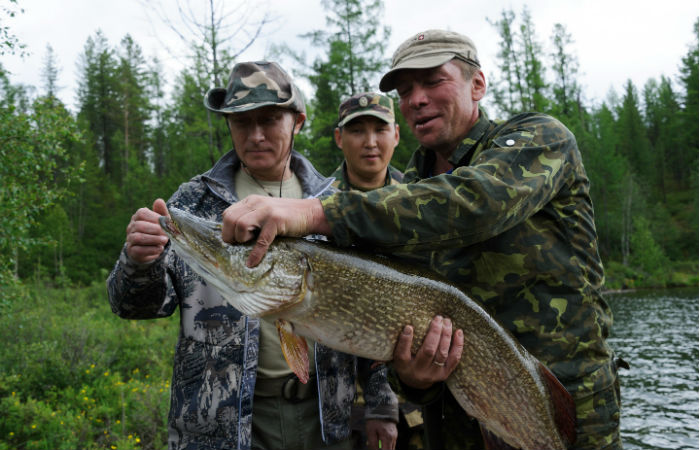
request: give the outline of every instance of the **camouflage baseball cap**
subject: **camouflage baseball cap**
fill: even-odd
[[[456,58],[476,67],[480,67],[476,48],[472,40],[466,36],[455,32],[443,30],[427,30],[413,36],[402,43],[395,52],[392,59],[392,67],[382,78],[379,85],[381,92],[387,92],[395,88],[394,79],[397,72],[404,69],[420,69],[436,67]]]
[[[267,106],[276,106],[306,114],[305,105],[303,96],[291,78],[276,62],[259,61],[255,62],[244,62],[236,64],[232,70],[229,79],[227,88],[211,88],[204,97],[204,106],[211,111],[223,114],[230,114],[247,111]]]
[[[390,123],[394,123],[395,118],[392,99],[384,95],[372,92],[368,92],[354,95],[342,102],[339,107],[338,116],[338,127],[342,127],[351,120],[359,116],[373,116]]]

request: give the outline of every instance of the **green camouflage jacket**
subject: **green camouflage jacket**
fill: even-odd
[[[606,342],[612,322],[612,313],[600,293],[604,278],[602,264],[598,254],[592,203],[589,194],[589,183],[574,136],[563,124],[548,115],[527,112],[500,123],[489,120],[482,111],[479,119],[449,159],[455,169],[449,174],[430,176],[435,156],[433,152],[420,147],[414,154],[406,170],[403,184],[363,193],[354,191],[337,193],[322,200],[325,214],[331,226],[334,240],[341,246],[356,243],[370,244],[381,251],[420,262],[446,277],[483,305],[534,355],[554,372],[574,398],[582,398],[611,387],[617,378],[611,351]]]
[[[151,319],[171,315],[180,307],[180,330],[175,353],[168,428],[170,449],[248,449],[251,445],[251,425],[259,343],[259,319],[249,318],[226,303],[217,291],[206,283],[187,266],[168,245],[162,255],[151,264],[138,264],[131,260],[123,250],[107,282],[110,303],[113,311],[121,317],[132,319]],[[316,343],[315,353],[319,409],[324,442],[333,442],[348,438],[351,407],[356,393],[357,358]],[[232,173],[241,165],[235,152],[231,151],[222,157],[211,170],[182,184],[167,204],[213,221],[220,221],[224,209],[237,200]],[[367,417],[396,420],[397,412],[396,398],[386,381],[386,367],[364,371],[363,381],[368,406]],[[334,191],[329,185],[331,180],[320,175],[306,159],[297,152],[292,152],[291,167],[301,182],[304,196],[328,195]]]
[[[346,161],[343,161],[339,167],[331,174],[331,178],[336,178],[332,185],[334,188],[343,191],[354,189],[361,190],[351,185],[347,176]],[[387,173],[384,186],[393,185],[401,183],[403,179],[403,173],[390,165],[387,168]]]

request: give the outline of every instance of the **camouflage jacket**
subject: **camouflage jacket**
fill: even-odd
[[[336,178],[332,185],[332,186],[339,190],[344,191],[354,189],[358,189],[353,186],[350,183],[347,176],[346,161],[343,161],[339,167],[331,174],[331,178]],[[387,174],[384,186],[393,185],[401,183],[403,179],[403,173],[390,165],[387,168]]]
[[[169,449],[195,448],[248,449],[251,445],[252,406],[258,359],[259,335],[259,320],[247,317],[225,303],[219,294],[200,279],[172,250],[169,244],[161,257],[151,264],[135,264],[123,250],[107,282],[110,302],[113,311],[121,317],[131,319],[148,319],[169,316],[180,306],[180,330],[175,355],[169,418]],[[332,442],[344,439],[349,435],[350,409],[355,396],[356,358],[317,344],[315,351],[321,425],[324,441]],[[207,172],[181,185],[168,202],[168,207],[176,207],[205,218],[220,221],[223,210],[237,200],[234,188],[233,173],[240,163],[234,151],[225,155]],[[369,373],[366,385],[368,403],[374,417],[395,419],[395,397],[386,380],[386,368]],[[291,162],[292,170],[300,179],[305,197],[334,192],[329,187],[331,180],[320,175],[304,157],[294,151]]]
[[[406,170],[403,184],[363,193],[354,191],[338,193],[321,200],[336,242],[342,246],[357,242],[373,245],[379,250],[418,261],[446,277],[483,305],[535,356],[551,369],[574,397],[579,399],[612,386],[616,376],[611,350],[606,342],[612,322],[612,312],[602,296],[603,268],[598,253],[592,203],[589,194],[589,183],[574,136],[563,124],[549,116],[536,113],[523,113],[503,122],[490,121],[482,110],[479,119],[449,159],[455,168],[451,173],[430,177],[435,154],[421,147],[415,152]]]

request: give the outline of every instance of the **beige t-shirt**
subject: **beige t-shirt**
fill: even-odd
[[[258,378],[276,378],[286,376],[292,373],[284,358],[281,348],[278,331],[274,323],[263,319],[260,323],[260,339],[258,369]],[[234,175],[235,187],[239,200],[251,195],[260,195],[276,197],[280,197],[280,181],[265,181],[252,178],[246,171],[241,168]],[[301,199],[303,195],[302,186],[297,176],[292,172],[292,177],[282,182],[281,187],[282,197]],[[314,342],[307,339],[307,343],[309,348],[310,374],[315,373],[314,349]]]

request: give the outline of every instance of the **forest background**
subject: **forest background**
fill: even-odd
[[[170,364],[177,325],[176,319],[151,322],[123,322],[110,314],[103,284],[123,245],[126,226],[135,210],[159,197],[167,199],[182,182],[206,170],[231,147],[225,121],[202,108],[202,97],[210,87],[224,85],[240,50],[228,47],[231,33],[242,31],[239,22],[232,29],[224,14],[212,7],[209,23],[190,23],[200,40],[190,40],[189,64],[166,90],[159,61],[146,59],[139,45],[128,35],[115,44],[98,31],[86,41],[78,65],[80,73],[77,111],[70,111],[57,97],[58,69],[53,48],[47,46],[42,74],[43,86],[12,84],[5,68],[0,66],[0,338],[6,344],[0,352],[0,407],[9,414],[0,424],[0,448],[160,448],[163,444]],[[528,8],[518,11],[507,10],[489,21],[500,37],[497,71],[491,78],[490,99],[485,108],[492,119],[531,109],[555,115],[575,133],[591,184],[601,256],[606,268],[606,289],[696,285],[698,278],[698,21],[688,33],[687,51],[673,76],[650,79],[641,87],[627,81],[620,95],[613,93],[602,101],[588,103],[581,87],[574,40],[564,24],[557,24],[546,38],[538,34]],[[332,139],[339,101],[353,93],[374,89],[372,83],[389,65],[382,44],[391,30],[381,22],[381,0],[324,0],[326,28],[308,32],[304,37],[320,54],[311,62],[282,44],[272,51],[314,90],[307,103],[309,121],[294,145],[326,176],[338,166],[342,157]],[[0,55],[22,52],[22,44],[12,32],[12,18],[21,12],[21,5],[12,0],[0,8]],[[391,163],[402,170],[417,144],[400,115],[401,141]],[[266,19],[246,24],[247,42],[252,42],[269,23]]]

